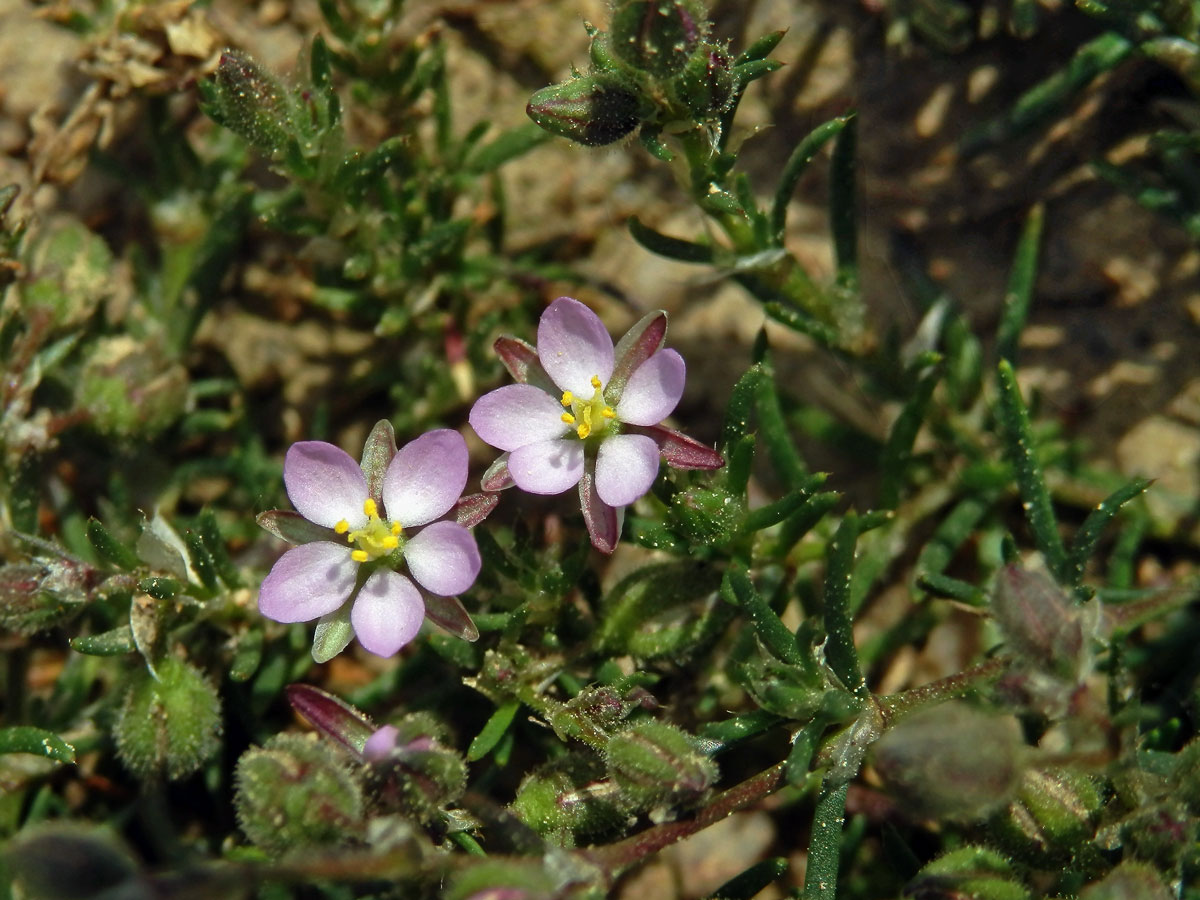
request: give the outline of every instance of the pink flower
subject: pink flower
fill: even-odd
[[[620,535],[624,508],[649,491],[658,473],[660,456],[674,468],[716,469],[725,461],[712,449],[660,424],[675,408],[683,392],[686,365],[677,351],[663,349],[667,320],[662,310],[646,316],[615,345],[597,315],[577,300],[561,296],[544,311],[539,324],[537,349],[510,336],[496,341],[496,351],[519,384],[502,387],[478,399],[468,420],[481,439],[504,452],[484,477],[484,490],[496,490],[513,485],[535,494],[559,494],[578,484],[582,509],[594,547],[611,554]]]
[[[458,601],[445,601],[471,587],[482,565],[475,540],[461,521],[478,522],[494,504],[475,505],[474,513],[457,521],[441,519],[458,505],[467,478],[468,454],[464,438],[453,430],[430,431],[396,451],[390,426],[384,421],[372,433],[362,467],[340,448],[321,441],[298,442],[288,449],[283,473],[287,493],[300,516],[275,510],[259,517],[260,524],[285,538],[304,542],[284,553],[261,584],[258,606],[263,615],[280,622],[331,621],[349,605],[349,625],[364,648],[380,656],[391,656],[416,636],[430,604],[431,616],[436,603],[439,622],[449,616],[462,636],[470,637],[473,627]],[[323,658],[339,653],[352,633],[344,628],[345,639]]]

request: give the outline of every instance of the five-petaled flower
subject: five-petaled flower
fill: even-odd
[[[646,493],[658,474],[660,455],[672,468],[715,469],[725,464],[718,452],[660,424],[672,412],[682,396],[685,379],[685,361],[675,350],[663,349],[667,322],[665,311],[652,312],[633,327],[615,346],[597,315],[576,299],[560,297],[547,307],[539,321],[537,349],[513,337],[502,337],[495,343],[497,353],[519,384],[504,386],[481,397],[473,406],[468,420],[481,439],[504,452],[483,477],[484,490],[496,490],[513,485],[535,494],[559,494],[578,484],[584,516],[594,547],[612,553],[621,532],[624,508]]]
[[[484,501],[456,521],[441,518],[470,499],[460,500],[468,472],[468,452],[461,434],[445,429],[428,432],[396,451],[390,426],[384,421],[372,433],[362,467],[340,448],[318,440],[292,444],[285,457],[284,478],[287,493],[300,516],[276,510],[262,515],[259,523],[286,538],[304,542],[286,552],[275,564],[261,585],[258,608],[268,618],[288,623],[343,616],[349,603],[349,624],[365,650],[383,656],[393,655],[416,635],[426,614],[470,638],[473,625],[453,596],[470,588],[482,565],[475,541],[465,525],[477,523],[495,504]],[[324,656],[339,652],[349,638],[348,628],[343,641]]]

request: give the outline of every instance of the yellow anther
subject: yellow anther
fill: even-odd
[[[564,391],[561,400],[561,405],[565,407],[570,407],[574,400],[572,391]]]
[[[378,513],[376,502],[371,498],[367,498],[363,504],[363,512],[369,517],[376,517]]]
[[[402,531],[402,527],[400,521],[394,521],[391,525],[391,534],[396,536],[400,535]]]
[[[335,532],[338,534],[346,534],[349,530],[349,524],[347,520],[341,519],[334,527]]]
[[[598,390],[602,387],[602,383],[598,376],[599,375],[593,375],[590,380],[590,382],[595,389]]]
[[[602,416],[607,419],[612,419],[616,416],[615,412],[611,407],[605,406],[602,410]]]
[[[388,549],[394,549],[399,546],[398,538],[393,535],[389,535],[381,541],[382,546]]]
[[[587,438],[591,432],[591,428],[590,424],[585,423],[579,425],[576,430],[578,436],[581,440]]]
[[[573,424],[575,421],[575,417],[570,413],[564,412],[560,417],[562,422],[566,424]]]
[[[366,562],[369,558],[368,552],[362,550],[355,550],[350,554],[353,560],[360,563]]]

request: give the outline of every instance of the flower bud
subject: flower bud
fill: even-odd
[[[31,635],[62,623],[82,608],[87,599],[86,591],[92,579],[92,571],[69,559],[61,559],[42,564],[7,564],[0,567],[0,626],[23,635]]]
[[[364,805],[360,789],[335,749],[315,734],[302,735],[282,734],[272,738],[262,748],[251,748],[239,759],[236,770],[235,807],[242,830],[255,845],[275,854],[302,852],[306,848],[338,845],[354,838],[361,831]]]
[[[1070,856],[1083,843],[1095,835],[1094,820],[1102,805],[1102,797],[1093,780],[1083,773],[1066,770],[1050,770],[1028,769],[1023,775],[1015,798],[1004,812],[990,820],[997,838],[1024,856],[1053,864]]]
[[[400,812],[420,822],[430,822],[437,818],[444,807],[460,798],[466,787],[467,769],[463,756],[445,744],[445,729],[434,717],[426,713],[413,713],[393,726],[383,726],[367,744],[366,786],[374,805],[387,812]]]
[[[704,487],[697,485],[675,495],[668,516],[668,523],[692,542],[707,545],[722,543],[733,537],[739,529],[745,516],[744,504],[741,498],[721,488]]]
[[[949,702],[907,717],[887,732],[872,748],[874,766],[891,789],[918,815],[939,820],[972,821],[983,817],[1009,801],[1020,779],[1022,746],[1018,724],[1011,716],[989,715],[961,702]]]
[[[275,76],[245,53],[229,50],[222,53],[212,88],[208,93],[208,98],[213,107],[210,111],[214,118],[270,155],[278,152],[288,139],[288,99],[286,91]]]
[[[1009,565],[999,572],[991,605],[992,612],[1011,649],[1025,662],[1039,671],[1074,683],[1082,674],[1087,648],[1084,625],[1084,610],[1074,604],[1064,591],[1043,574]]]
[[[99,339],[85,365],[77,389],[77,403],[90,414],[93,426],[102,433],[118,438],[151,437],[165,430],[182,414],[187,400],[188,380],[186,368],[168,359],[156,344],[136,340],[126,334]]]
[[[1161,879],[1153,866],[1138,862],[1126,861],[1120,864],[1101,880],[1085,887],[1079,894],[1079,900],[1170,900],[1174,896]]]
[[[689,57],[701,39],[707,26],[707,14],[702,4],[693,0],[622,0],[614,6],[611,28],[611,41],[614,54],[624,63],[635,69],[659,77],[668,77],[681,71],[686,65]]]
[[[641,122],[640,105],[637,96],[611,75],[599,73],[575,77],[567,81],[541,89],[533,94],[527,106],[526,113],[537,125],[550,132],[588,146],[600,146],[615,142],[635,131]]]
[[[127,767],[143,779],[165,776],[173,780],[192,774],[218,750],[221,726],[219,697],[215,689],[199,670],[175,656],[168,655],[157,662],[154,674],[142,667],[134,675],[117,718],[114,730],[118,755]]]
[[[715,44],[705,42],[699,46],[689,59],[686,68],[673,83],[672,88],[679,102],[690,110],[695,119],[702,120],[718,116],[727,109],[734,96],[735,81],[732,70],[732,59],[727,50]]]
[[[636,810],[675,805],[697,799],[717,780],[718,770],[714,761],[700,751],[691,737],[675,726],[655,721],[644,721],[611,738],[607,747],[607,760],[609,776],[620,789],[627,807]]]
[[[905,888],[904,895],[932,900],[957,900],[968,897],[978,900],[1028,900],[1030,895],[1013,872],[1012,865],[1003,855],[993,850],[976,846],[965,846],[949,852],[927,864]]]
[[[566,848],[603,839],[617,831],[627,818],[616,805],[615,785],[603,779],[603,771],[591,761],[572,755],[553,762],[530,774],[522,781],[512,805],[513,810],[522,821],[539,834]]]
[[[21,283],[21,308],[26,316],[42,310],[48,312],[57,327],[66,329],[77,326],[89,319],[103,301],[114,293],[114,261],[112,253],[103,239],[77,220],[65,216],[51,220],[35,234],[28,247],[28,275]]]
[[[477,864],[457,870],[443,896],[446,900],[547,900],[560,894],[555,888],[555,882],[538,861],[488,859]]]

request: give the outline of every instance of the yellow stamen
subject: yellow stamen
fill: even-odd
[[[393,521],[391,527],[391,533],[396,536],[400,535],[402,531],[402,524],[398,521]]]
[[[366,562],[369,558],[368,552],[362,550],[355,550],[350,554],[353,560],[360,563]]]
[[[592,428],[591,406],[583,408],[582,412],[583,422],[576,429],[579,439],[585,439],[591,434]]]
[[[564,412],[560,417],[562,422],[566,424],[573,424],[575,421],[575,417],[570,413]]]
[[[377,506],[375,502],[372,498],[367,498],[363,504],[363,511],[369,518],[377,516],[378,514]]]
[[[572,391],[564,391],[561,400],[561,405],[565,407],[570,407],[574,400]]]
[[[595,389],[598,390],[602,387],[602,383],[598,376],[599,375],[593,375],[590,380],[590,382]]]
[[[335,532],[338,534],[346,534],[349,530],[349,524],[347,520],[341,519],[334,527]]]
[[[384,538],[381,542],[382,546],[388,549],[395,549],[399,544],[398,537],[391,535]]]
[[[601,414],[604,418],[611,419],[615,418],[615,411],[611,407],[605,406],[602,410]]]

